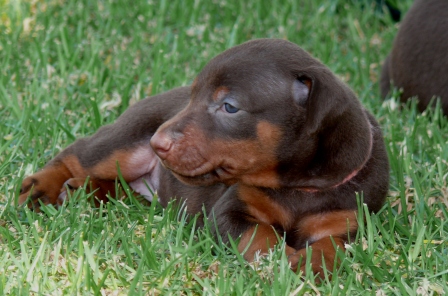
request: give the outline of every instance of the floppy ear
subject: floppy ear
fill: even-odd
[[[333,125],[333,121],[350,108],[353,107],[361,113],[361,105],[351,90],[330,71],[325,67],[314,67],[307,70],[307,73],[299,76],[299,78],[307,82],[310,87],[310,97],[307,106],[306,132],[310,135],[317,133],[324,128],[328,128],[329,126]]]
[[[280,166],[279,171],[284,186],[308,189],[322,189],[336,187],[354,176],[364,165],[370,157],[372,146],[372,128],[366,112],[352,91],[325,67],[313,67],[298,75],[298,79],[310,88],[309,94],[305,102],[300,94],[306,93],[302,89],[293,87],[293,96],[296,102],[303,103],[306,110],[305,124],[301,129],[300,139],[294,147],[295,159],[286,161]]]

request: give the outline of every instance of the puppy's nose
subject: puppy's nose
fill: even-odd
[[[161,132],[158,132],[154,135],[153,135],[150,141],[150,144],[157,155],[162,159],[166,159],[173,144],[173,141],[171,137],[165,133]]]

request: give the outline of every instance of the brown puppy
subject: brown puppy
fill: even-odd
[[[124,179],[139,193],[150,195],[146,183],[151,190],[157,190],[162,205],[166,205],[174,195],[185,202],[189,213],[200,213],[204,205],[209,220],[224,240],[240,238],[238,247],[248,261],[253,260],[256,252],[267,253],[283,236],[287,242],[286,251],[293,269],[304,268],[305,246],[312,246],[312,269],[316,272],[322,271],[323,261],[328,269],[332,269],[336,253],[335,246],[343,249],[347,235],[357,231],[356,206],[356,192],[364,193],[364,201],[373,212],[381,208],[388,190],[389,168],[381,132],[377,122],[361,105],[351,90],[333,75],[331,71],[296,45],[284,40],[262,39],[248,42],[228,50],[211,60],[197,77],[191,88],[182,88],[144,100],[130,108],[113,125],[104,127],[90,138],[80,139],[63,151],[42,170],[24,181],[19,202],[24,203],[32,189],[31,200],[36,207],[39,199],[45,203],[57,203],[66,196],[58,192],[65,182],[72,187],[81,186],[88,175],[102,190],[101,194],[114,188],[100,183],[113,184],[117,176],[116,165],[118,161]]]
[[[391,53],[386,59],[382,70],[380,83],[381,95],[385,98],[390,90],[391,84],[403,90],[400,100],[404,101],[414,96],[418,97],[418,106],[421,112],[426,108],[434,96],[440,97],[443,112],[448,115],[448,2],[444,0],[417,0],[405,16],[395,39]]]

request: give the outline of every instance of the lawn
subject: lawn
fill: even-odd
[[[37,0],[0,0],[0,294],[15,295],[288,295],[322,294],[327,295],[440,295],[448,292],[448,120],[438,109],[417,113],[414,102],[400,107],[395,94],[384,102],[379,95],[378,82],[381,63],[389,50],[398,27],[387,14],[374,9],[367,1],[331,0],[210,1],[152,0],[141,1]],[[327,65],[358,94],[361,101],[378,119],[383,129],[391,165],[391,180],[387,203],[379,213],[371,214],[360,205],[358,214],[367,221],[358,231],[357,239],[347,245],[347,251],[340,254],[341,263],[333,272],[334,276],[319,283],[310,275],[305,276],[291,272],[280,248],[251,264],[244,261],[232,245],[225,246],[214,241],[208,229],[195,230],[195,219],[187,219],[182,209],[149,204],[139,198],[114,200],[97,208],[87,201],[85,192],[79,189],[63,208],[46,207],[40,214],[15,206],[22,179],[40,168],[52,157],[77,138],[90,135],[102,125],[113,122],[129,105],[147,96],[191,83],[208,60],[228,48],[248,40],[262,37],[285,38],[301,46]],[[399,3],[405,13],[412,1],[406,0]]]

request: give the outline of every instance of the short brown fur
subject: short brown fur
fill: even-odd
[[[40,171],[24,180],[18,203],[25,203],[33,188],[30,207],[38,208],[39,200],[47,204],[58,204],[68,196],[63,191],[81,186],[86,177],[90,177],[89,187],[96,190],[95,195],[103,201],[108,193],[113,194],[118,164],[125,179],[135,191],[151,198],[150,190],[157,191],[160,203],[165,206],[174,198],[179,202],[185,202],[189,214],[201,214],[205,207],[205,223],[215,223],[210,229],[226,243],[231,238],[239,241],[238,247],[248,261],[253,260],[256,253],[265,254],[283,238],[286,243],[285,250],[293,270],[305,270],[306,245],[313,249],[311,260],[313,272],[323,273],[323,265],[332,269],[336,256],[334,244],[342,250],[349,234],[356,231],[357,193],[363,193],[363,200],[373,212],[379,210],[383,204],[388,189],[389,167],[382,136],[378,123],[361,105],[353,92],[326,67],[295,44],[280,39],[262,39],[251,41],[227,50],[210,61],[198,75],[192,87],[183,87],[144,100],[131,107],[112,125],[103,127],[91,137],[80,139],[61,152]]]

